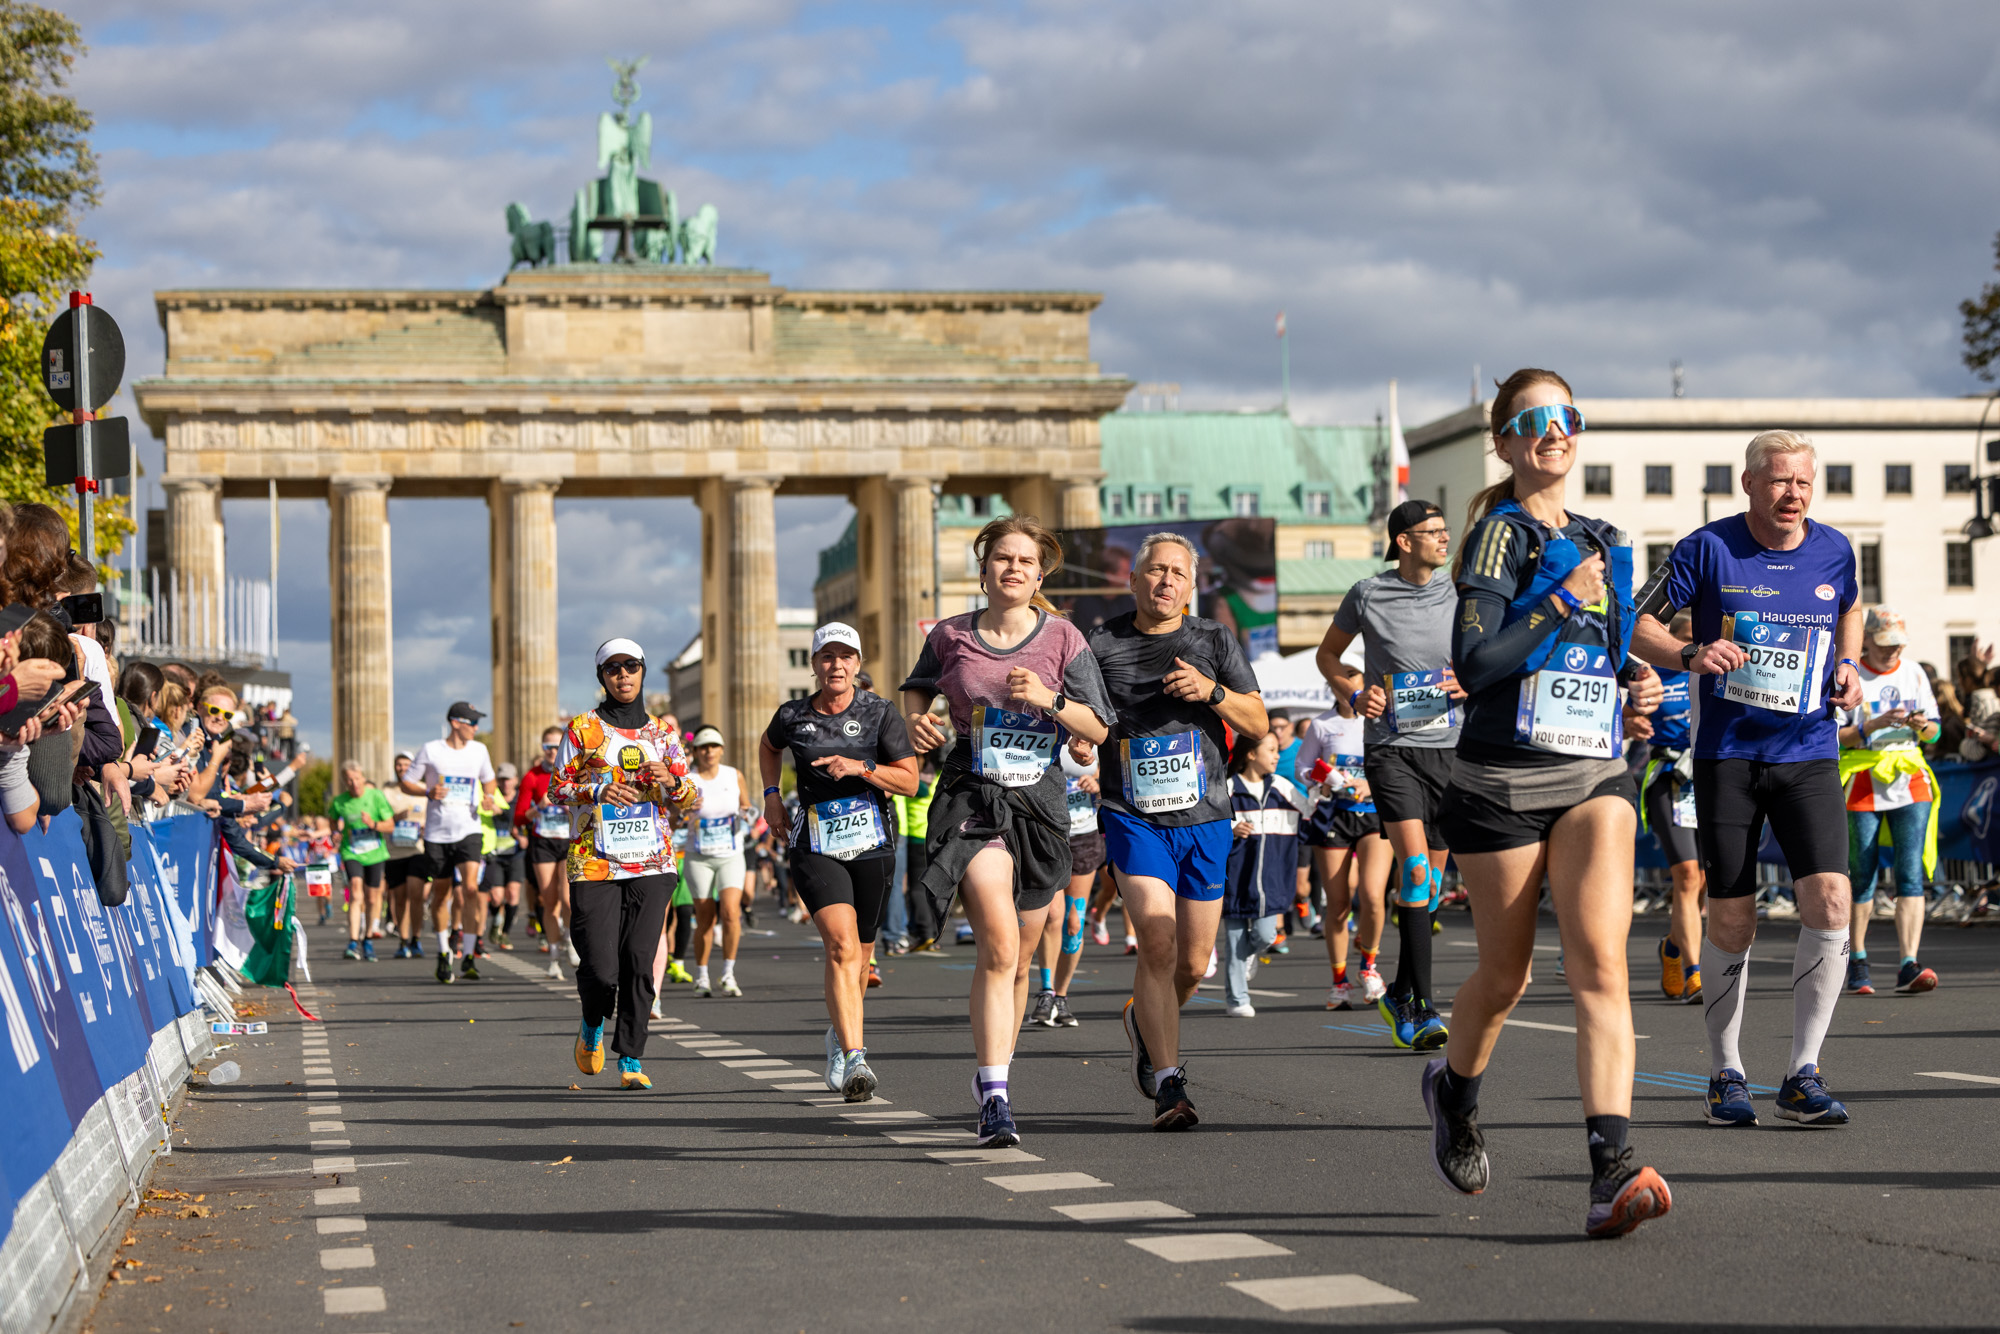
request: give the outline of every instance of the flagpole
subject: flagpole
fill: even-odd
[[[1276,325],[1281,355],[1281,412],[1289,417],[1289,343],[1287,322],[1285,312],[1280,311],[1277,317]]]

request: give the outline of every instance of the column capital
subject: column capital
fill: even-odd
[[[392,480],[387,474],[340,474],[327,479],[330,491],[345,493],[372,491],[386,491],[390,488]]]
[[[895,489],[920,489],[928,491],[941,486],[945,479],[942,473],[936,476],[920,474],[897,474],[885,478],[886,484]]]
[[[783,479],[781,475],[771,474],[740,474],[726,476],[723,480],[724,486],[732,491],[756,488],[775,490]]]
[[[555,476],[504,476],[497,479],[499,485],[510,490],[521,491],[544,491],[553,492],[559,488],[563,479]]]
[[[219,475],[199,474],[170,474],[162,478],[162,486],[169,491],[218,491],[222,482]]]

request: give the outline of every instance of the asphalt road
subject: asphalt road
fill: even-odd
[[[540,976],[542,955],[513,954],[478,983],[436,985],[427,962],[340,963],[331,931],[312,931],[320,1030],[270,1003],[271,1036],[237,1041],[244,1081],[191,1094],[169,1157],[90,1324],[98,1331],[652,1329],[1265,1331],[1313,1324],[1355,1330],[1925,1329],[2000,1325],[2000,932],[1935,929],[1926,955],[1944,986],[1926,997],[1843,998],[1823,1064],[1854,1125],[1812,1132],[1765,1115],[1762,1129],[1726,1133],[1702,1125],[1697,1082],[1707,1070],[1700,1010],[1659,1001],[1651,950],[1663,919],[1641,918],[1632,941],[1640,1056],[1632,1142],[1674,1189],[1673,1214],[1617,1242],[1582,1238],[1587,1172],[1566,992],[1554,972],[1554,923],[1545,916],[1536,980],[1485,1081],[1482,1109],[1495,1185],[1476,1199],[1447,1192],[1426,1164],[1416,1056],[1392,1050],[1371,1013],[1327,1013],[1323,947],[1305,940],[1261,971],[1256,1020],[1230,1020],[1208,991],[1186,1013],[1184,1046],[1200,1129],[1159,1136],[1130,1084],[1117,1014],[1131,971],[1118,946],[1090,947],[1072,997],[1081,1028],[1024,1033],[1011,1079],[1025,1144],[999,1162],[966,1161],[973,1124],[965,1001],[971,950],[887,961],[888,986],[869,995],[869,1038],[882,1098],[852,1108],[815,1089],[825,1022],[812,929],[785,924],[745,940],[742,999],[699,999],[672,987],[646,1059],[654,1090],[635,1094],[574,1070],[575,993]],[[1754,954],[1744,1048],[1754,1083],[1774,1085],[1788,1048],[1790,925],[1766,923]],[[1469,920],[1452,913],[1437,948],[1440,989],[1448,995],[1472,965]]]

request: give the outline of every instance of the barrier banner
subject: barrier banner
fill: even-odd
[[[1940,796],[1939,858],[2000,864],[2000,761],[1988,761],[1977,764],[1938,764],[1933,767],[1939,778]]]
[[[161,872],[187,925],[195,953],[193,967],[200,968],[212,962],[217,851],[220,843],[214,822],[201,814],[185,814],[151,825],[152,845],[160,859]]]
[[[190,1013],[198,1004],[193,985],[195,962],[191,930],[168,883],[152,831],[143,825],[132,825],[133,855],[128,874],[149,928],[158,925],[160,950],[175,1014]]]
[[[95,1073],[77,1056],[85,1042],[41,929],[40,903],[17,836],[0,826],[0,934],[0,1011],[4,1011],[6,1039],[0,1046],[0,1106],[6,1109],[6,1131],[0,1138],[0,1207],[10,1221],[19,1198],[46,1174],[69,1141],[79,1120],[96,1099]],[[66,1035],[73,1053],[66,1063],[58,1059]],[[68,1081],[58,1078],[64,1067],[73,1073]]]

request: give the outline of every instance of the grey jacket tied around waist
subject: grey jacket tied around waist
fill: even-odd
[[[1013,855],[1016,898],[1025,890],[1060,893],[1072,875],[1068,816],[1060,768],[1054,764],[1032,785],[1009,788],[975,774],[955,755],[946,760],[938,781],[938,793],[929,810],[927,844],[930,860],[921,883],[942,925],[958,884],[975,856],[991,839],[1000,839]]]

